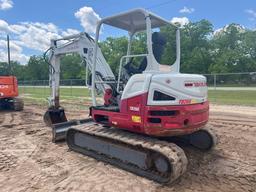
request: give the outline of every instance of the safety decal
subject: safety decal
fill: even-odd
[[[141,117],[139,116],[132,116],[132,122],[139,123],[141,123]]]
[[[183,105],[190,104],[191,104],[191,99],[181,99],[183,100],[179,100],[179,104]]]

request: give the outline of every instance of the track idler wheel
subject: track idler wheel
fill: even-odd
[[[43,118],[46,125],[51,127],[52,125],[60,123],[67,122],[67,120],[64,109],[62,108],[58,108],[60,109],[48,109],[45,113]]]
[[[193,146],[201,150],[207,151],[212,149],[216,146],[217,142],[217,138],[214,132],[208,129],[202,129],[195,132],[190,135],[189,136],[189,143]]]
[[[165,157],[158,155],[160,156],[155,157],[153,161],[154,163],[154,165],[157,170],[158,171],[164,174],[168,174],[166,173],[170,172],[171,169],[170,164],[168,161],[168,159],[164,158]]]

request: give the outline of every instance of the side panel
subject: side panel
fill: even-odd
[[[183,135],[191,133],[201,128],[208,122],[209,114],[209,103],[205,102],[200,104],[182,105],[172,106],[173,105],[165,106],[146,106],[147,98],[147,93],[141,95],[133,97],[128,99],[122,100],[121,106],[123,106],[120,112],[116,112],[103,110],[92,109],[92,116],[95,121],[99,123],[118,128],[122,129],[126,129],[135,132],[143,133],[148,135],[157,136],[168,136]]]
[[[208,122],[209,114],[209,102],[205,102],[200,104],[183,105],[171,106],[146,106],[145,111],[144,118],[145,116],[144,123],[144,132],[149,135],[160,136],[167,136],[182,135],[191,133],[201,128]]]
[[[153,74],[136,74],[132,76],[127,83],[122,94],[121,100],[122,100],[134,97],[135,96],[141,95],[148,92],[152,75]]]
[[[131,77],[126,85],[121,98],[119,112],[112,111],[107,109],[98,109],[96,108],[92,109],[92,115],[94,120],[99,123],[108,125],[123,129],[127,129],[135,132],[139,132],[144,133],[144,128],[143,124],[145,107],[147,103],[148,91],[152,74],[136,74]]]
[[[174,74],[168,73],[170,74],[157,74],[153,75],[151,81],[149,89],[149,95],[147,105],[161,106],[170,105],[177,105],[198,104],[207,101],[207,90],[206,79],[203,75],[187,74]],[[162,93],[175,99],[170,100],[157,99],[154,96],[155,90]]]
[[[1,76],[0,79],[0,98],[2,98],[17,97],[18,95],[18,85],[16,77],[12,76]]]
[[[121,103],[122,108],[121,106],[120,112],[109,111],[105,110],[92,109],[92,116],[95,121],[99,123],[118,128],[130,130],[134,132],[139,132],[144,133],[144,114],[145,106],[147,98],[147,93],[141,95],[135,96],[131,98],[122,100]]]

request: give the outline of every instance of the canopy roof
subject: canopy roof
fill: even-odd
[[[104,18],[99,22],[101,23],[108,24],[108,25],[122,29],[130,32],[134,32],[141,31],[146,29],[146,24],[145,17],[149,16],[151,19],[151,24],[152,28],[155,28],[163,26],[168,24],[177,27],[177,26],[166,20],[154,14],[143,9],[135,9],[130,11],[122,13],[121,13],[117,15]]]

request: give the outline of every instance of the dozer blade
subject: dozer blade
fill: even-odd
[[[176,143],[180,145],[186,145],[191,146],[199,150],[204,151],[209,151],[213,149],[217,145],[218,141],[217,137],[213,130],[209,129],[211,128],[204,128],[200,129],[190,134],[186,135],[171,137],[166,137],[158,138],[165,141],[172,142]]]
[[[45,118],[43,118],[46,125],[50,127],[55,124],[66,122],[67,122],[67,120],[64,109],[60,108],[61,109],[49,109],[45,112],[44,117]]]
[[[94,123],[92,118],[87,118],[89,119],[73,120],[72,120],[65,122],[52,125],[52,142],[56,143],[57,142],[62,141],[66,139],[66,134],[68,130],[71,126],[73,126],[81,124],[85,124],[87,125],[92,124]]]
[[[72,127],[67,131],[66,140],[70,149],[104,162],[111,164],[115,166],[160,183],[171,183],[182,175],[186,171],[187,163],[187,159],[183,150],[173,143],[170,143],[162,141],[145,136],[135,134],[115,128],[106,128],[101,125],[93,124],[89,125],[79,125]]]
[[[213,149],[217,144],[217,138],[216,134],[210,129],[208,128],[204,128],[202,129],[197,131],[189,135],[189,144],[198,149],[204,151],[209,151]]]

